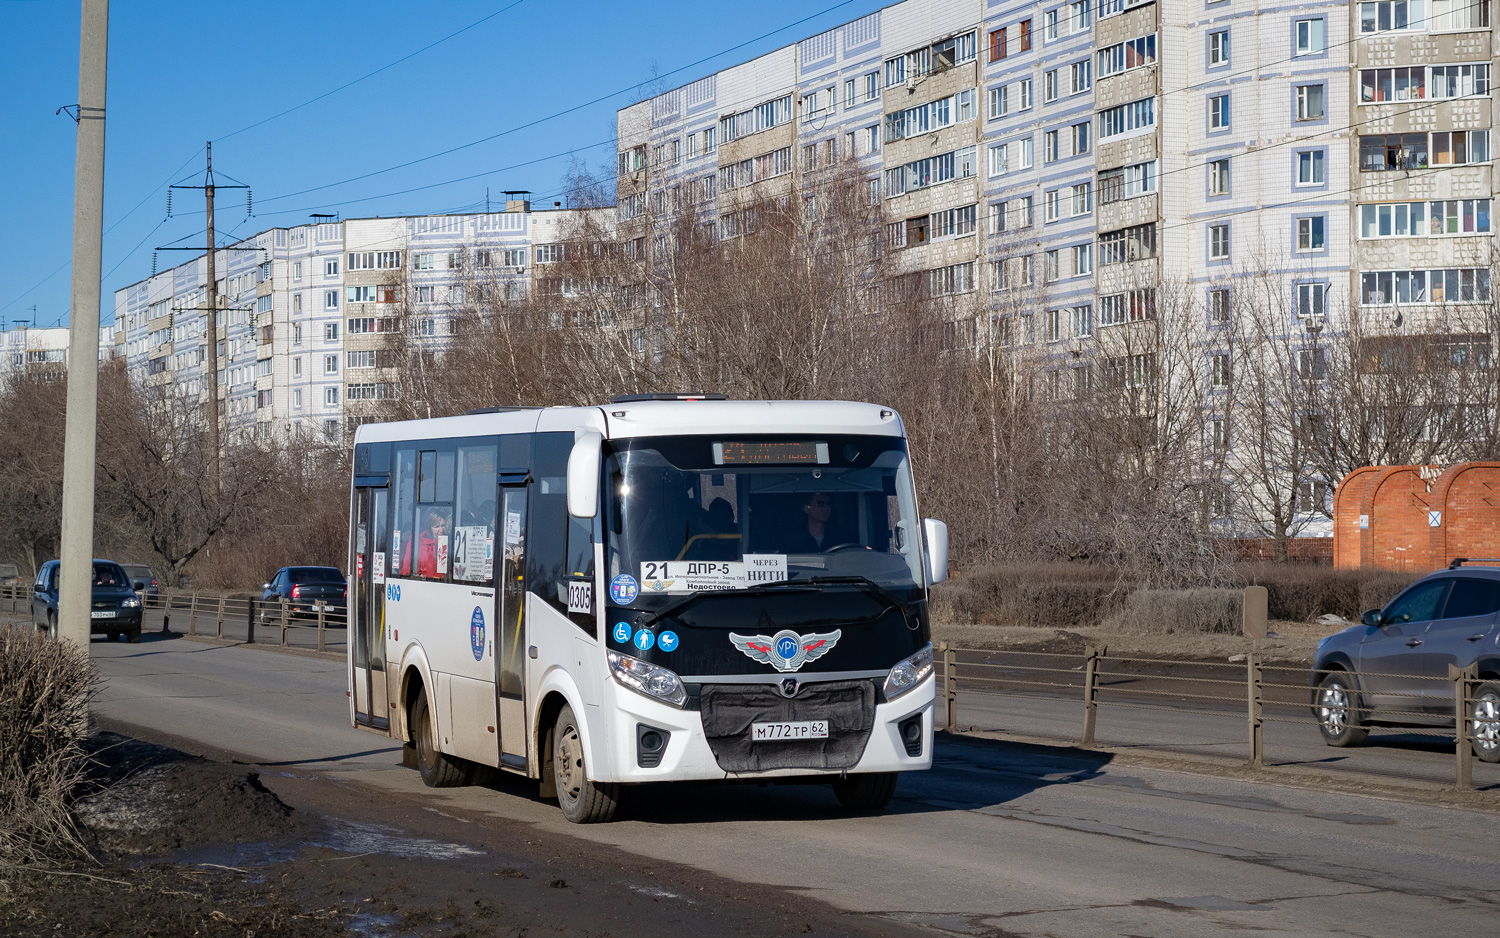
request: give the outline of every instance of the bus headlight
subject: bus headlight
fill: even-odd
[[[933,649],[930,643],[917,653],[900,662],[892,668],[884,683],[884,692],[887,700],[895,699],[919,684],[933,671]]]
[[[686,690],[680,678],[675,672],[636,658],[607,650],[607,657],[612,674],[621,683],[642,694],[656,698],[680,707],[686,702]]]

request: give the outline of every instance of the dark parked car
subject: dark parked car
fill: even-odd
[[[156,576],[148,565],[126,563],[121,565],[129,577],[132,586],[143,601],[153,600],[159,595],[159,584]]]
[[[11,563],[0,563],[0,588],[7,588],[22,586],[18,565]]]
[[[1487,762],[1500,762],[1500,606],[1500,566],[1464,566],[1474,561],[1459,560],[1447,569],[1422,578],[1398,594],[1384,609],[1365,611],[1361,623],[1321,640],[1314,665],[1318,683],[1314,691],[1313,711],[1325,741],[1332,746],[1356,746],[1364,741],[1371,726],[1454,726],[1454,682],[1448,679],[1448,667],[1476,665],[1480,684],[1467,708],[1475,756]]]
[[[141,602],[123,568],[112,560],[94,559],[93,564],[92,591],[90,613],[92,633],[104,633],[111,641],[125,635],[131,643],[139,643],[141,632]],[[60,561],[54,560],[45,563],[39,571],[32,600],[32,616],[35,625],[56,635]]]
[[[263,589],[261,618],[265,623],[279,619],[281,598],[287,600],[290,614],[296,616],[316,616],[318,601],[325,602],[328,616],[336,617],[340,625],[345,617],[347,584],[344,574],[338,568],[315,566],[292,566],[281,568]]]

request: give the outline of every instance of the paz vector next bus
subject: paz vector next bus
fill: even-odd
[[[572,822],[608,821],[628,784],[680,780],[826,779],[849,810],[878,810],[891,799],[898,772],[931,767],[935,692],[927,603],[929,587],[947,576],[947,528],[936,520],[919,521],[902,419],[890,408],[852,402],[728,401],[717,395],[640,395],[590,408],[500,408],[459,417],[364,425],[356,431],[351,512],[349,690],[354,725],[406,742],[406,757],[429,786],[461,785],[489,766],[534,778]]]

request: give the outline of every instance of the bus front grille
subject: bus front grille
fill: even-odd
[[[740,773],[782,769],[838,770],[853,767],[862,756],[874,722],[876,694],[874,683],[866,680],[804,684],[793,698],[783,697],[773,685],[703,684],[700,693],[700,707],[706,738],[720,768],[728,772]],[[751,742],[751,723],[797,722],[826,719],[829,725],[829,737],[822,739]]]

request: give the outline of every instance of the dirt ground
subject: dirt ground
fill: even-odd
[[[239,938],[353,936],[368,938],[519,936],[723,936],[836,935],[915,936],[907,926],[845,913],[792,892],[742,884],[521,825],[502,826],[448,814],[387,794],[376,800],[354,784],[325,777],[218,762],[113,733],[100,733],[92,793],[79,801],[77,813],[94,859],[47,870],[0,870],[0,934],[10,938],[77,936],[108,938]],[[530,796],[524,780],[498,783],[508,795]]]
[[[1353,623],[1327,624],[1274,620],[1269,625],[1267,639],[1252,639],[1238,635],[1191,633],[1130,633],[1117,630],[1082,628],[1076,630],[942,623],[935,622],[932,627],[934,643],[945,641],[959,648],[994,649],[1081,654],[1087,646],[1106,647],[1111,654],[1158,658],[1177,658],[1224,661],[1253,652],[1267,661],[1303,665],[1311,663],[1319,640]]]

